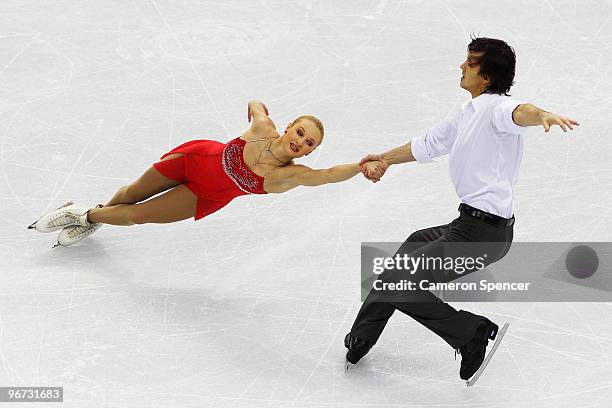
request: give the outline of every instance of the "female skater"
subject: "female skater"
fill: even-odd
[[[321,144],[324,134],[322,123],[314,116],[301,116],[288,125],[283,135],[279,135],[265,105],[257,101],[250,101],[248,105],[248,119],[253,125],[240,136],[225,144],[210,140],[195,140],[182,144],[165,154],[136,181],[119,189],[108,203],[90,209],[75,207],[71,202],[44,216],[29,227],[45,233],[62,229],[58,237],[58,245],[69,246],[90,235],[103,224],[124,225],[177,222],[192,217],[196,220],[218,211],[236,197],[248,194],[282,193],[300,185],[315,186],[348,180],[362,171],[366,174],[374,175],[382,173],[382,163],[370,162],[360,166],[359,163],[339,165],[326,169],[315,170],[306,166],[294,164],[293,160],[309,154]],[[148,200],[152,196],[165,191],[165,193]]]

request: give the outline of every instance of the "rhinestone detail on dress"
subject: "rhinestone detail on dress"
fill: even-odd
[[[243,153],[244,145],[239,138],[231,140],[227,143],[223,151],[222,158],[222,165],[225,172],[232,181],[243,191],[250,194],[260,194],[265,193],[263,190],[263,179],[251,171],[244,162],[243,157]]]

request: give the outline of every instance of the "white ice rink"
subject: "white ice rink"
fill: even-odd
[[[69,199],[88,206],[107,201],[117,188],[135,179],[170,148],[190,139],[230,140],[247,128],[246,109],[248,99],[264,100],[279,128],[300,114],[316,114],[326,126],[326,142],[301,163],[319,168],[356,161],[368,152],[379,152],[404,143],[455,111],[469,96],[457,86],[470,33],[504,39],[516,49],[518,64],[513,97],[580,120],[582,126],[570,134],[533,128],[526,133],[522,174],[515,191],[515,241],[609,241],[612,224],[612,138],[609,132],[612,107],[612,1],[353,1],[349,2],[156,0],[146,1],[47,1],[3,0],[0,9],[0,386],[64,386],[65,403],[48,406],[81,407],[608,407],[612,396],[612,303],[475,303],[456,306],[512,324],[499,350],[478,384],[468,390],[458,376],[459,366],[449,345],[408,317],[396,313],[371,354],[345,374],[343,340],[359,308],[361,241],[402,241],[414,230],[452,221],[458,204],[444,159],[432,165],[409,164],[391,168],[383,180],[375,185],[360,178],[322,188],[300,188],[283,195],[238,198],[218,213],[197,222],[129,227],[106,226],[77,247],[51,249],[56,236],[26,230],[27,224]]]

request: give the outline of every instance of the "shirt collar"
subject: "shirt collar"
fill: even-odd
[[[485,108],[490,104],[493,99],[499,96],[495,94],[484,93],[468,101],[465,106],[471,105],[475,112],[477,112]]]

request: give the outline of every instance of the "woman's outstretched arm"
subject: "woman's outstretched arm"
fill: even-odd
[[[248,121],[251,122],[251,129],[256,130],[260,128],[268,127],[272,126],[275,130],[275,125],[273,121],[269,118],[269,114],[268,110],[266,106],[263,102],[255,100],[251,100],[248,104]]]
[[[348,180],[361,172],[362,168],[358,163],[353,164],[344,164],[325,169],[312,169],[306,166],[300,165],[293,165],[278,168],[267,177],[264,186],[265,190],[270,193],[281,193],[301,185],[306,186],[318,186],[331,183],[336,183]]]

